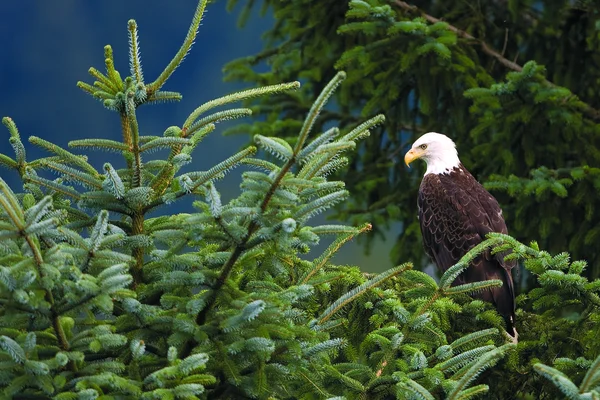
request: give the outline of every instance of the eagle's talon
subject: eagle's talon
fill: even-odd
[[[519,336],[517,331],[516,328],[513,327],[513,329],[514,335],[512,335],[506,331],[504,331],[505,336],[506,336],[510,343],[514,344],[518,344],[518,336]]]

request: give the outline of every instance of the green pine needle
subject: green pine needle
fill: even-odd
[[[10,169],[14,169],[18,168],[18,163],[11,158],[5,155],[0,153],[0,165],[5,167],[6,168]]]
[[[297,142],[293,152],[295,156],[301,151],[316,120],[328,100],[338,87],[346,78],[346,73],[340,70],[325,87],[320,94],[311,107],[302,127],[299,133]]]
[[[190,50],[195,40],[204,12],[206,6],[208,2],[207,0],[200,0],[194,13],[191,24],[189,28],[186,36],[182,45],[173,58],[156,79],[156,80],[147,85],[148,93],[154,93],[161,89],[168,79],[182,62]]]
[[[589,391],[594,388],[600,385],[600,356],[598,356],[592,364],[588,370],[580,386],[580,392],[584,393]]]
[[[370,231],[372,227],[370,224],[366,224],[359,228],[355,228],[350,232],[343,235],[336,239],[325,251],[320,257],[313,261],[313,266],[300,281],[302,283],[308,283],[311,278],[324,267],[327,262],[337,253],[344,244],[351,240],[356,236],[362,233]]]
[[[120,142],[115,141],[107,139],[82,139],[80,140],[73,140],[68,143],[69,147],[78,148],[93,148],[107,151],[118,152],[129,151],[128,146]]]
[[[70,164],[77,166],[89,174],[93,176],[98,177],[98,172],[87,162],[86,157],[73,154],[67,151],[52,143],[40,138],[34,136],[30,136],[29,140],[32,144],[36,145],[56,155],[62,159],[65,163]]]
[[[367,291],[380,285],[389,279],[403,272],[412,268],[412,263],[406,263],[402,265],[391,269],[383,273],[379,274],[374,278],[353,289],[341,297],[333,303],[319,316],[318,321],[319,325],[325,323],[344,307],[354,300],[362,295]]]
[[[128,21],[129,41],[129,52],[130,70],[131,76],[133,76],[136,82],[140,83],[144,82],[143,74],[141,66],[141,59],[140,54],[138,33],[137,28],[137,24],[135,20],[132,19]]]
[[[184,129],[188,130],[201,114],[213,108],[234,102],[241,101],[255,97],[284,92],[291,90],[297,90],[300,86],[299,82],[288,83],[280,84],[251,89],[231,94],[208,102],[195,109],[186,120],[183,125]]]

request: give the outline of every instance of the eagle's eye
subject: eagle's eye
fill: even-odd
[[[423,144],[419,146],[421,148],[419,149],[426,150],[427,148],[427,144]]]

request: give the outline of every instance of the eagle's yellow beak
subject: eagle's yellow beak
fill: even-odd
[[[407,166],[413,161],[421,157],[422,153],[417,150],[413,149],[410,149],[406,154],[404,158],[404,160]]]

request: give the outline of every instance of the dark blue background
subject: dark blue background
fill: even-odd
[[[116,67],[124,78],[129,75],[127,20],[134,18],[138,24],[143,69],[146,82],[151,82],[163,69],[178,49],[186,34],[197,2],[193,0],[166,1],[152,0],[129,0],[79,1],[73,0],[39,1],[0,1],[0,49],[0,115],[13,117],[24,140],[33,134],[66,148],[70,140],[84,138],[108,138],[120,141],[121,135],[118,115],[104,108],[101,103],[77,88],[76,81],[94,82],[86,72],[91,65],[104,72],[103,45],[110,44],[113,48]],[[211,99],[248,87],[242,83],[222,82],[222,67],[229,61],[258,52],[262,47],[261,34],[271,26],[273,20],[270,16],[260,17],[256,10],[242,31],[237,26],[238,12],[227,13],[224,0],[207,7],[195,44],[184,62],[162,89],[183,93],[182,102],[143,106],[138,111],[141,134],[146,135],[161,135],[166,127],[181,124],[194,108]],[[204,141],[194,157],[194,167],[203,170],[237,151],[248,141],[248,137],[222,137],[222,125]],[[381,271],[391,266],[387,252],[393,243],[376,242],[371,256],[365,256],[360,246],[349,244],[334,260],[338,263],[350,263],[371,271]],[[108,158],[117,164],[120,160],[104,152],[89,153],[90,162],[99,169]],[[239,174],[235,172],[219,189],[226,195],[235,193],[239,184]],[[16,173],[1,169],[0,176],[18,191],[20,183]],[[5,129],[5,135],[0,134],[0,152],[13,157]],[[34,159],[47,154],[27,143],[28,159]]]

